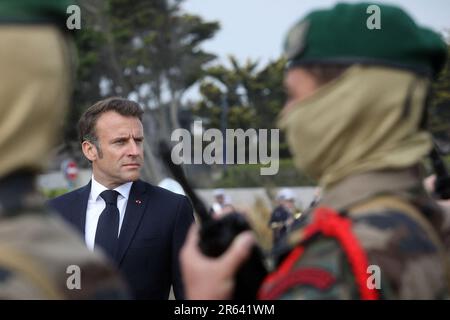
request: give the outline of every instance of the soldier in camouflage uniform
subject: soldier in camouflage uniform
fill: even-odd
[[[285,83],[289,99],[280,116],[279,125],[285,132],[296,166],[318,180],[323,192],[322,198],[305,222],[293,228],[274,251],[277,267],[264,281],[259,292],[260,299],[440,299],[449,297],[449,281],[450,217],[445,215],[425,191],[422,184],[424,170],[421,163],[432,147],[431,135],[424,130],[423,121],[430,84],[442,68],[446,58],[446,45],[436,33],[416,25],[406,13],[395,7],[380,4],[381,29],[371,29],[368,23],[367,4],[339,4],[331,9],[312,12],[291,29],[287,37],[285,51],[288,62]],[[196,237],[192,232],[182,252],[182,262],[187,293],[190,298],[229,298],[234,271],[248,254],[249,240],[236,239],[244,244],[240,249],[235,245],[217,261],[201,256],[192,240]],[[221,296],[214,295],[215,288],[226,287]],[[206,274],[202,269],[205,264],[215,273]],[[201,283],[202,278],[215,286],[209,287]],[[196,275],[199,270],[203,271],[203,278]],[[197,261],[189,260],[194,255]]]
[[[48,0],[36,1],[16,0],[1,2],[0,7],[0,71],[0,212],[0,299],[95,299],[128,297],[124,284],[114,269],[107,265],[103,256],[90,252],[76,233],[59,218],[45,209],[43,197],[36,191],[35,180],[37,175],[45,166],[49,151],[60,132],[55,125],[63,119],[69,96],[69,58],[67,40],[61,31],[65,27],[66,9],[73,1]]]

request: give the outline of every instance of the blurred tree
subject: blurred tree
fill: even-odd
[[[434,136],[442,150],[447,153],[450,153],[450,31],[447,36],[448,38],[448,53],[446,66],[440,75],[438,79],[433,85],[433,98],[429,113],[429,126]]]
[[[200,49],[200,43],[214,36],[220,25],[216,22],[204,22],[200,17],[182,12],[180,5],[183,0],[81,0],[82,14],[82,28],[79,32],[76,39],[79,61],[75,91],[73,101],[74,109],[69,116],[69,123],[74,123],[84,109],[102,97],[116,95],[124,97],[132,97],[147,109],[144,122],[147,139],[145,147],[146,164],[144,170],[146,178],[155,182],[161,180],[164,168],[159,163],[155,154],[158,141],[162,139],[169,140],[172,130],[179,127],[178,112],[181,105],[181,99],[186,90],[203,76],[203,66],[216,57]],[[73,125],[66,133],[68,144],[75,139]]]
[[[97,18],[104,2],[103,0],[94,0],[88,1],[82,0],[78,2],[82,7],[82,28],[74,33],[75,42],[74,47],[75,54],[74,59],[74,67],[76,67],[73,79],[73,92],[71,106],[67,115],[64,137],[65,144],[61,149],[67,149],[70,154],[80,163],[88,164],[81,152],[77,134],[77,128],[76,124],[83,111],[89,106],[101,98],[99,85],[105,70],[107,68],[106,57],[102,49],[105,44],[105,38],[103,33],[96,27],[97,23]]]
[[[241,66],[234,56],[229,56],[230,68],[220,65],[211,67],[206,70],[205,76],[200,85],[201,100],[193,107],[195,115],[205,120],[205,126],[209,128],[223,128],[223,113],[225,112],[226,128],[241,128],[245,130],[250,128],[261,129],[275,129],[277,116],[285,101],[285,95],[283,87],[283,80],[285,61],[281,58],[275,61],[270,62],[260,70],[257,62],[249,60]],[[289,157],[289,152],[283,136],[280,134],[280,158]]]

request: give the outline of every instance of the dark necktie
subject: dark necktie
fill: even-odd
[[[105,190],[99,195],[104,199],[106,203],[106,207],[102,212],[99,218],[96,231],[95,240],[95,247],[100,246],[108,254],[110,258],[114,260],[115,255],[118,241],[119,219],[119,211],[117,207],[117,198],[119,194],[116,190]]]

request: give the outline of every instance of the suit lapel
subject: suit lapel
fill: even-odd
[[[87,206],[91,188],[91,181],[85,186],[76,191],[74,202],[71,209],[72,210],[71,219],[73,223],[79,230],[84,236],[85,232],[85,228],[86,216]]]
[[[146,192],[146,186],[142,181],[138,180],[133,183],[131,188],[123,223],[120,233],[119,240],[119,245],[118,250],[116,256],[116,260],[119,266],[123,259],[124,255],[128,248],[139,225],[141,221],[146,208],[149,197],[144,197],[144,193]]]

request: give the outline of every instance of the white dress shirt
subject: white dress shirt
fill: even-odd
[[[108,190],[107,188],[95,180],[92,175],[91,184],[91,189],[88,201],[86,214],[85,235],[85,241],[87,246],[90,250],[94,250],[96,230],[99,218],[106,205],[106,203],[100,195],[103,191]],[[119,236],[125,213],[130,191],[133,182],[128,182],[114,189],[119,193],[117,201],[117,205],[119,212]]]

